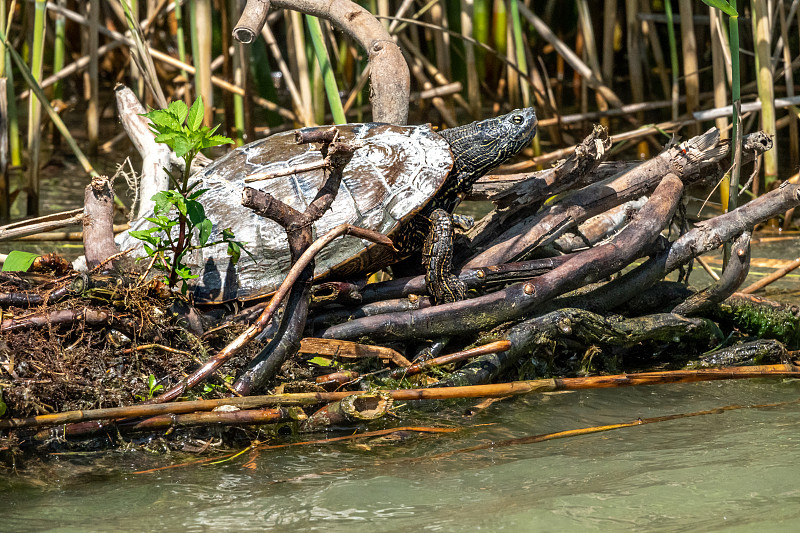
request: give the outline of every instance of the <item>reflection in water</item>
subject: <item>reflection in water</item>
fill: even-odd
[[[800,395],[798,382],[767,380],[601,390],[545,396],[532,396],[496,403],[472,419],[462,418],[460,409],[433,416],[414,412],[414,423],[447,424],[463,428],[456,433],[407,436],[403,439],[358,440],[260,451],[217,465],[200,465],[164,470],[145,475],[131,475],[135,471],[185,461],[185,457],[147,456],[141,452],[110,452],[99,456],[60,456],[47,462],[45,472],[7,476],[0,481],[6,530],[77,531],[222,530],[317,530],[380,531],[480,529],[497,530],[647,530],[670,531],[730,529],[752,530],[761,524],[795,530],[800,523],[800,490],[796,485],[799,411],[796,405],[765,409],[746,409],[528,445],[500,447],[430,459],[434,455],[505,439],[736,404],[756,404],[794,400]]]

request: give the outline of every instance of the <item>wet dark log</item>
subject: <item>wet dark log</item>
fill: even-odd
[[[405,313],[395,313],[355,320],[326,329],[322,333],[322,337],[350,339],[366,335],[378,339],[434,338],[485,329],[510,320],[518,320],[545,302],[555,297],[601,279],[624,268],[637,256],[644,247],[656,240],[662,228],[670,221],[679,201],[683,188],[681,181],[671,173],[664,178],[647,203],[628,226],[610,242],[578,254],[557,268],[525,283],[519,283],[502,290],[477,298]]]
[[[458,273],[459,279],[465,283],[468,289],[477,290],[500,284],[531,278],[547,272],[569,260],[571,256],[565,255],[557,257],[539,259],[521,262],[467,269],[463,269]],[[423,294],[427,294],[424,276],[415,276],[376,283],[371,283],[360,289],[363,304]]]
[[[5,307],[14,307],[23,308],[48,304],[54,304],[72,295],[72,293],[69,287],[61,287],[48,293],[32,292],[0,292],[0,306]]]
[[[321,408],[301,423],[301,431],[312,431],[332,426],[349,425],[366,422],[380,418],[390,411],[394,401],[392,397],[382,391],[377,391],[355,396],[348,396],[338,401],[329,404]]]
[[[86,262],[89,269],[93,269],[107,259],[119,252],[114,240],[113,226],[114,208],[114,193],[111,180],[105,176],[92,177],[91,184],[86,186],[84,198],[83,238]],[[105,266],[110,269],[113,265],[113,261]]]
[[[547,198],[571,188],[579,188],[602,179],[602,175],[594,172],[607,154],[607,150],[611,145],[607,130],[601,126],[596,126],[592,133],[582,142],[570,156],[552,168],[521,176],[515,186],[497,192],[488,198],[497,204],[497,209],[482,219],[469,233],[472,238],[472,247],[484,246],[489,239],[501,232],[500,228],[507,227],[524,217],[524,213],[531,213],[537,211]]]
[[[338,281],[331,281],[312,286],[311,303],[312,308],[321,307],[333,304],[342,305],[356,305],[362,303],[363,299],[360,292],[365,283],[357,283]]]
[[[511,346],[511,342],[504,340],[493,342],[466,350],[417,362],[404,367],[374,372],[369,376],[381,378],[400,379],[405,377],[418,374],[428,369],[467,360],[472,358],[489,354],[494,354],[508,350]],[[338,373],[320,376],[316,380],[317,384],[323,386],[335,384],[342,384],[342,378],[349,377],[348,381],[352,381],[360,377],[356,372],[349,372],[348,374]]]
[[[673,342],[677,339],[708,345],[719,341],[719,331],[715,324],[709,320],[697,318],[693,319],[667,313],[618,321],[581,309],[564,309],[525,321],[510,328],[505,336],[511,343],[511,348],[507,351],[480,357],[449,376],[435,386],[453,386],[476,385],[492,381],[523,357],[529,357],[534,347],[539,344],[548,344],[554,340],[565,337],[578,339],[584,344],[627,346],[648,341]]]
[[[389,313],[403,312],[429,308],[432,304],[429,298],[412,294],[405,298],[389,299],[344,309],[339,309],[317,314],[310,320],[311,331],[317,331],[338,324],[352,320]]]
[[[731,250],[731,256],[719,281],[710,287],[698,292],[674,308],[672,313],[687,315],[699,315],[733,294],[744,281],[748,274],[750,262],[750,245],[751,231],[746,231],[734,241]]]
[[[724,348],[702,355],[698,360],[691,363],[688,367],[693,368],[719,368],[731,366],[768,364],[777,364],[788,360],[788,353],[784,344],[776,340],[766,339],[760,339],[755,341]]]
[[[800,205],[800,186],[785,183],[779,188],[769,192],[730,212],[702,222],[671,244],[668,250],[656,255],[640,266],[599,288],[590,296],[603,307],[596,309],[597,313],[613,309],[657,282],[670,272],[689,262],[692,258],[705,254],[746,231],[794,206]]]
[[[113,430],[117,430],[121,433],[128,433],[160,431],[185,427],[208,427],[215,426],[222,427],[248,425],[261,425],[292,421],[296,419],[295,411],[290,408],[274,408],[269,409],[218,411],[189,413],[185,414],[167,414],[151,417],[144,420],[115,423],[87,423],[59,426],[40,431],[32,437],[37,440],[59,439],[80,437],[87,438]]]
[[[112,312],[99,309],[81,308],[79,309],[67,309],[41,314],[34,314],[17,318],[3,320],[0,324],[0,332],[5,333],[49,326],[67,325],[79,322],[94,326],[110,326],[128,333],[139,330],[141,326],[129,316],[116,315]]]
[[[589,219],[572,232],[564,234],[553,242],[552,247],[563,253],[573,253],[595,245],[619,231],[646,202],[648,197],[643,197],[636,200],[627,202]]]
[[[735,328],[746,334],[759,338],[778,339],[790,349],[795,350],[800,349],[800,308],[795,305],[783,304],[752,295],[740,293],[735,294],[708,311],[708,316],[718,321],[721,326]]]
[[[718,179],[725,172],[719,163],[729,152],[728,142],[721,141],[717,129],[711,131],[665,151],[635,168],[608,184],[591,185],[577,192],[566,201],[558,203],[524,220],[510,228],[497,238],[492,246],[471,258],[464,266],[465,268],[512,261],[537,247],[548,244],[570,229],[575,227],[590,217],[604,212],[620,204],[649,194],[667,173],[673,173],[687,184],[704,179]],[[760,133],[749,135],[746,143],[754,148],[748,152],[750,157],[771,148],[771,140]]]

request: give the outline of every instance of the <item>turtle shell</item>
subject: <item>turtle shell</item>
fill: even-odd
[[[201,198],[208,216],[214,224],[212,241],[217,239],[222,229],[231,228],[236,236],[255,257],[255,262],[244,253],[236,265],[231,264],[223,244],[194,251],[187,262],[199,276],[195,290],[197,298],[216,301],[255,296],[274,291],[283,280],[291,265],[286,235],[281,226],[240,205],[245,176],[322,160],[318,144],[295,144],[295,132],[291,131],[274,135],[236,149],[211,164],[195,177],[207,191]],[[411,126],[368,123],[339,125],[340,139],[359,147],[344,170],[338,193],[331,207],[313,226],[314,238],[345,222],[390,236],[431,199],[445,180],[453,165],[453,158],[448,143],[427,125]],[[386,255],[387,249],[350,236],[345,236],[333,242],[316,257],[315,275],[321,276],[332,272],[360,272],[377,269],[386,265],[372,263]],[[269,193],[286,204],[302,212],[316,196],[325,178],[322,169],[246,184]]]

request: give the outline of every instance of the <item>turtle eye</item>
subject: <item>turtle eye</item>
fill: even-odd
[[[522,116],[517,114],[512,117],[512,122],[517,125],[519,125],[523,123],[523,118]]]

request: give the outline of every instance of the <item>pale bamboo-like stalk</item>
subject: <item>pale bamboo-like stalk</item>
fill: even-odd
[[[302,20],[300,13],[296,11],[290,11],[288,21],[291,25],[291,33],[294,46],[289,48],[289,56],[293,61],[300,87],[301,101],[301,115],[305,117],[307,127],[315,124],[312,106],[313,96],[310,76],[311,70],[307,59],[305,38]]]
[[[89,144],[88,152],[96,155],[99,141],[99,115],[98,64],[99,58],[97,53],[99,44],[98,33],[100,4],[99,0],[90,0],[84,4],[88,12],[88,17],[90,24],[84,28],[86,35],[86,54],[90,59],[88,67],[84,74],[84,96],[87,103],[86,115],[87,127],[87,136]]]
[[[725,52],[726,44],[721,25],[722,19],[722,13],[716,9],[709,7],[710,24],[712,51],[712,67],[714,90],[714,103],[715,107],[724,107],[728,102],[726,82],[728,78],[725,57]],[[716,119],[715,123],[720,132],[721,138],[728,138],[728,128],[729,122],[728,117],[723,116]],[[727,195],[727,188],[724,194]]]
[[[477,69],[475,65],[476,58],[474,46],[469,39],[472,38],[473,28],[472,24],[474,0],[461,0],[461,27],[462,35],[466,37],[463,43],[465,53],[467,92],[467,101],[469,105],[471,117],[476,121],[480,116],[481,103],[480,90],[480,85],[478,77]]]
[[[600,67],[600,59],[598,54],[590,10],[589,9],[588,0],[578,0],[577,3],[580,28],[584,41],[584,45],[589,65],[595,76],[606,84],[608,84],[608,80],[604,77]],[[599,108],[602,112],[608,109],[608,104],[600,93],[596,93],[596,100]]]
[[[40,161],[41,125],[41,103],[38,98],[31,98],[29,102],[28,131],[27,139],[29,155],[29,166],[28,181],[26,189],[27,195],[27,206],[26,213],[30,216],[35,216],[39,214]],[[33,42],[30,51],[30,67],[35,83],[41,80],[43,69],[43,58],[46,23],[45,11],[46,1],[42,0],[36,0],[34,7],[34,17]]]
[[[335,124],[345,124],[347,121],[343,110],[338,88],[325,44],[323,39],[321,27],[319,19],[309,15],[305,15],[306,20],[323,80],[325,90],[333,118]]]
[[[284,82],[292,100],[296,112],[301,122],[305,125],[310,124],[310,119],[305,114],[305,107],[303,104],[303,99],[298,89],[291,71],[288,64],[284,59],[274,35],[268,24],[265,24],[261,31],[262,35],[282,74]]]
[[[644,77],[642,65],[642,44],[641,23],[638,18],[639,6],[639,0],[626,0],[626,39],[628,51],[628,63],[630,83],[632,98],[634,103],[640,103],[644,101]],[[638,146],[637,153],[637,157],[647,156],[649,149],[645,141],[641,141]],[[636,120],[640,123],[644,122],[644,113],[639,113]]]
[[[789,111],[789,132],[790,140],[789,144],[790,150],[790,168],[797,168],[800,163],[800,136],[798,133],[798,116],[794,113]],[[787,17],[784,0],[778,0],[778,14],[781,36],[783,43],[782,49],[784,62],[787,66],[791,64],[791,51],[789,47],[789,24]],[[795,93],[793,77],[793,72],[791,68],[786,68],[784,71],[784,78],[787,97],[793,97]]]
[[[7,78],[5,77],[6,61],[6,55],[5,42],[0,40],[0,220],[7,221],[10,216],[10,183],[8,171],[9,155],[9,122],[8,103]],[[0,0],[0,24],[5,24],[6,16],[6,5],[5,0]]]
[[[9,219],[10,215],[10,183],[8,171],[8,121],[7,78],[0,76],[0,220],[5,221]]]
[[[54,15],[54,34],[53,57],[53,72],[58,73],[63,69],[65,62],[65,40],[66,18],[61,14]],[[63,99],[63,87],[60,81],[53,86],[53,99]],[[5,10],[3,7],[0,11],[0,20],[5,20]],[[57,4],[61,7],[65,7],[66,0],[57,0]]]
[[[677,48],[677,44],[675,36],[673,14],[671,2],[665,2],[665,12],[667,19],[667,30],[670,53],[671,75],[671,87],[670,94],[672,115],[671,117],[673,121],[678,119],[679,111],[679,99],[680,95],[679,84],[679,64]]]
[[[130,86],[139,99],[143,101],[145,100],[144,87],[144,82],[142,74],[133,60],[130,63]],[[140,20],[139,0],[121,0],[124,8],[126,2],[129,10],[130,18],[137,21]]]
[[[235,140],[238,146],[244,144],[245,139],[252,140],[249,130],[252,126],[245,108],[250,106],[246,103],[246,96],[235,94],[233,96],[234,118],[234,124],[236,132]],[[247,69],[249,62],[249,48],[243,43],[236,41],[233,46],[234,50],[233,59],[233,81],[236,86],[246,88],[248,75]],[[234,20],[238,14],[238,2],[231,2],[228,7],[230,20]]]
[[[752,11],[754,19],[753,33],[756,55],[756,68],[758,92],[761,103],[761,128],[774,139],[774,148],[764,153],[763,159],[765,191],[769,191],[776,185],[778,168],[778,148],[774,101],[774,89],[770,58],[771,34],[766,0],[751,0]],[[754,180],[754,192],[756,192],[757,180]]]
[[[790,162],[791,168],[796,168],[800,162],[800,136],[798,133],[798,118],[795,112],[790,111],[787,115],[789,122],[789,132]],[[780,23],[781,38],[783,43],[782,49],[784,62],[787,66],[791,64],[791,52],[789,48],[789,38],[788,33],[789,25],[785,8],[784,0],[778,0],[778,15]],[[784,71],[784,75],[787,97],[794,97],[794,85],[792,69],[787,67]],[[783,223],[782,228],[786,230],[790,229],[795,209],[791,209],[786,212]]]
[[[609,88],[613,87],[614,63],[614,37],[616,24],[617,10],[617,0],[605,0],[603,11],[603,24],[602,67],[603,81]]]
[[[204,124],[209,127],[213,125],[213,112],[214,108],[213,97],[213,87],[211,81],[211,54],[213,29],[212,22],[212,11],[211,0],[193,0],[189,3],[192,33],[193,62],[195,69],[195,92],[202,97],[204,104]]]
[[[522,100],[522,106],[526,107],[530,106],[530,90],[529,83],[527,79],[528,69],[523,34],[522,25],[519,13],[518,0],[509,0],[510,4],[509,9],[511,16],[513,40],[513,46],[515,54],[515,61],[520,73],[520,88]]]
[[[440,1],[433,4],[428,13],[431,23],[446,31],[433,32],[434,45],[437,69],[448,79],[452,79],[451,72],[450,50],[451,46],[449,33],[447,32],[448,24],[445,2]],[[452,110],[452,103],[447,106]]]
[[[670,94],[671,87],[669,77],[667,73],[666,61],[657,30],[655,22],[651,20],[643,21],[643,25],[646,29],[647,36],[656,65],[655,69],[660,81],[664,96]],[[650,0],[640,0],[640,9],[643,14],[651,14]]]
[[[699,72],[698,67],[696,35],[694,30],[692,0],[679,0],[679,9],[680,13],[683,62],[684,82],[686,93],[686,104],[688,113],[692,113],[699,109]],[[694,136],[699,135],[700,131],[699,125],[695,124],[689,126],[689,135]]]

